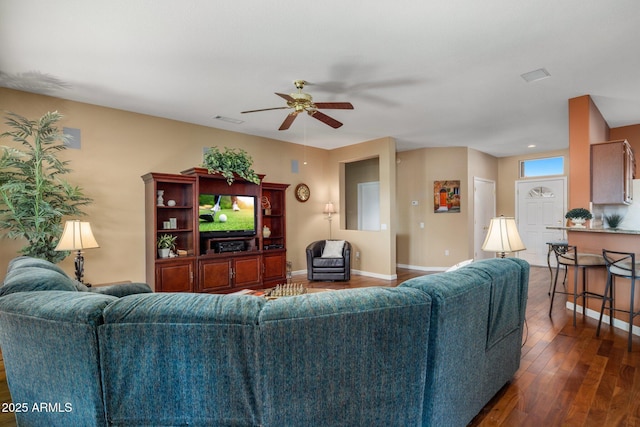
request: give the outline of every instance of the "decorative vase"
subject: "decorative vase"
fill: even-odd
[[[263,237],[265,238],[269,238],[271,234],[271,230],[266,226],[264,226],[263,229]]]
[[[570,220],[572,224],[572,228],[585,228],[584,224],[586,221],[586,219],[584,218],[570,218]]]
[[[164,196],[164,190],[157,190],[157,206],[165,206],[164,203],[163,194]]]

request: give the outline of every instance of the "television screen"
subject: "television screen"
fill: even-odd
[[[256,203],[256,199],[254,196],[199,194],[199,231],[210,236],[250,236],[256,234],[256,222],[257,218]]]

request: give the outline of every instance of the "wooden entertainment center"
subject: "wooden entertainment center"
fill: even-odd
[[[226,293],[246,288],[253,289],[270,287],[286,282],[286,225],[285,192],[289,185],[263,182],[255,184],[237,177],[230,186],[223,176],[209,174],[205,168],[192,168],[179,174],[149,173],[142,176],[145,186],[146,281],[157,292],[193,292]],[[200,221],[199,196],[205,193],[224,195],[239,195],[255,197],[255,234],[207,237],[205,232],[201,234],[199,226]],[[157,248],[157,238],[165,233],[176,237],[176,251],[180,255],[168,258],[159,258]],[[263,209],[261,203],[264,198],[269,201],[270,209]],[[268,236],[262,234],[265,226],[271,231]]]

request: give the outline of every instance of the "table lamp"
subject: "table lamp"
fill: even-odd
[[[482,247],[483,251],[496,252],[501,258],[505,258],[505,253],[521,251],[526,249],[519,235],[516,223],[514,217],[509,217],[500,216],[491,219],[487,235]]]
[[[63,232],[55,251],[76,250],[75,265],[75,277],[79,282],[83,283],[84,262],[83,249],[96,248],[99,246],[93,235],[89,222],[82,222],[78,220],[70,220],[65,223]]]

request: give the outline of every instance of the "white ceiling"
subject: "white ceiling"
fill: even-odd
[[[318,147],[334,148],[386,136],[395,137],[399,151],[423,147],[468,146],[499,157],[568,147],[567,99],[589,93],[611,127],[640,123],[640,2],[636,0],[423,0],[415,1],[355,0],[292,1],[212,0],[0,0],[0,85],[53,96]],[[305,89],[317,101],[352,101],[355,110],[322,110],[345,124],[336,130],[306,115],[298,118],[287,132],[277,130],[287,113],[286,109],[240,115],[245,110],[284,106],[284,101],[273,92],[293,93],[296,78],[311,82]],[[544,67],[552,77],[527,84],[519,75]],[[240,125],[213,119],[217,115],[245,121]]]

